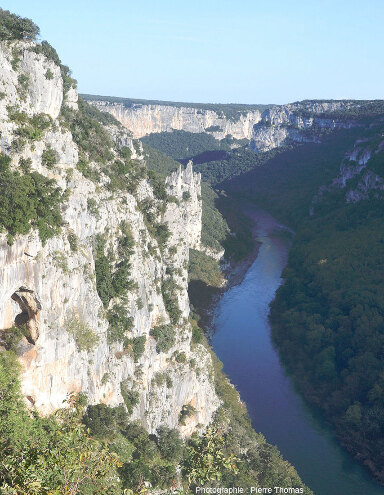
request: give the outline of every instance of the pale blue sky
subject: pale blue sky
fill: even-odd
[[[79,92],[139,98],[197,102],[284,103],[310,98],[339,99],[343,98],[372,99],[384,99],[384,0],[176,0],[95,0],[91,1],[3,0],[0,6],[22,16],[30,17],[40,26],[42,39],[47,39],[57,50],[63,62],[70,66],[79,84]]]

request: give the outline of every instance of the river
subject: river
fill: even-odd
[[[290,379],[285,373],[270,337],[270,325],[268,319],[269,305],[282,281],[281,274],[286,263],[290,242],[286,235],[276,235],[277,230],[284,231],[283,227],[266,212],[251,210],[247,212],[255,222],[257,237],[261,244],[258,256],[247,272],[242,283],[228,290],[219,301],[215,309],[215,331],[212,341],[213,349],[224,364],[224,370],[240,393],[242,399],[246,404],[255,429],[264,434],[268,442],[277,446],[284,457],[293,464],[304,482],[318,495],[384,495],[384,487],[379,486],[359,464],[337,444],[329,428],[304,402],[294,389]]]

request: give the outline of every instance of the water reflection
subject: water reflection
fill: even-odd
[[[257,259],[248,271],[242,284],[229,290],[217,304],[215,320],[216,330],[212,343],[215,351],[224,364],[224,369],[241,394],[242,399],[246,402],[255,429],[262,432],[270,443],[277,445],[283,456],[294,465],[305,483],[318,495],[384,495],[384,488],[376,484],[366,471],[339,447],[326,424],[307,406],[296,392],[280,364],[278,356],[271,342],[268,318],[269,304],[282,281],[281,274],[286,263],[289,246],[289,237],[282,232],[281,227],[268,213],[253,210],[249,212],[257,224],[258,240],[262,243]]]

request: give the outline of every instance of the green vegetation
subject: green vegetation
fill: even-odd
[[[114,118],[106,113],[100,112],[95,108],[80,99],[78,100],[79,109],[77,112],[65,105],[62,106],[62,115],[63,123],[68,125],[74,140],[88,160],[104,163],[113,159],[113,155],[111,151],[115,146],[111,139],[110,135],[103,126],[112,123],[117,124]]]
[[[56,150],[52,149],[52,147],[48,145],[42,154],[42,163],[44,166],[51,167],[55,165],[58,161],[59,160],[59,156]]]
[[[163,282],[161,287],[161,291],[163,298],[165,307],[171,320],[174,325],[178,323],[181,315],[181,311],[179,307],[177,296],[177,292],[179,288],[172,278],[168,278]]]
[[[111,308],[107,311],[107,317],[109,324],[108,335],[108,339],[109,343],[118,342],[122,342],[126,338],[126,334],[132,330],[133,326],[133,321],[132,317],[127,317],[127,308],[122,304],[116,304]]]
[[[103,404],[88,406],[85,412],[81,397],[70,397],[67,409],[60,410],[53,416],[41,417],[35,412],[31,414],[27,412],[21,393],[17,374],[19,367],[15,354],[4,350],[0,355],[0,449],[2,453],[0,464],[0,481],[2,493],[58,494],[89,495],[96,493],[121,494],[125,488],[139,493],[145,482],[150,482],[153,488],[168,489],[175,488],[180,478],[177,472],[181,466],[183,487],[188,494],[194,485],[215,486],[218,480],[221,486],[252,486],[257,483],[261,486],[303,486],[294,470],[280,458],[275,448],[268,445],[260,435],[244,433],[242,437],[236,437],[237,433],[217,428],[210,429],[200,438],[196,435],[185,445],[178,432],[161,426],[155,435],[149,435],[139,422],[129,423],[129,415],[138,399],[137,391],[133,390],[128,383],[122,383],[122,391],[127,409],[123,406],[111,408]],[[234,389],[223,379],[224,387],[231,388],[234,404],[246,414]],[[311,493],[305,489],[304,494]]]
[[[46,79],[48,80],[52,80],[54,77],[54,76],[53,72],[49,69],[48,68],[45,74]]]
[[[227,457],[224,451],[224,438],[218,434],[217,430],[211,428],[201,437],[194,438],[191,443],[187,448],[187,456],[185,466],[185,474],[190,484],[197,486],[202,486],[211,481],[221,480],[224,471],[228,471],[237,474],[239,469],[236,466],[238,459],[232,454]]]
[[[129,259],[133,252],[134,246],[134,239],[128,225],[123,222],[120,227],[122,235],[118,241],[117,254],[120,261],[113,263],[113,253],[106,254],[106,247],[107,243],[105,238],[100,235],[96,236],[95,243],[95,261],[96,283],[97,291],[102,302],[105,308],[108,307],[109,301],[115,297],[124,297],[126,293],[134,288],[135,284],[130,278],[130,263]]]
[[[340,130],[324,138],[323,143],[319,144],[305,144],[294,149],[284,150],[272,156],[270,160],[239,177],[233,179],[223,184],[227,192],[235,199],[247,200],[263,207],[294,228],[303,217],[307,217],[312,200],[321,185],[329,183],[338,175],[341,161],[344,157],[347,150],[352,148],[355,141],[362,133],[361,129]]]
[[[381,293],[380,273],[384,268],[382,254],[384,239],[382,227],[384,219],[382,201],[372,201],[361,204],[338,205],[300,224],[285,273],[286,283],[279,291],[272,308],[273,335],[284,361],[299,387],[309,401],[319,406],[334,426],[344,445],[353,452],[359,452],[378,470],[384,463],[383,416],[384,384],[382,380],[382,349],[384,345],[383,328],[384,300]]]
[[[384,100],[348,100],[348,104],[352,105],[348,108],[338,110],[331,112],[326,112],[321,114],[317,114],[318,117],[334,119],[340,121],[349,121],[353,120],[363,124],[372,121],[372,117],[379,117],[384,115]],[[310,117],[315,115],[312,112],[304,108],[300,113],[301,115]],[[299,103],[305,106],[313,104],[314,100],[305,100]],[[331,102],[335,100],[326,100],[325,101]]]
[[[171,347],[175,344],[176,333],[172,325],[159,325],[150,330],[150,334],[156,341],[156,349],[158,353],[164,352],[168,352]]]
[[[143,151],[145,156],[148,169],[158,173],[165,177],[171,173],[175,171],[180,167],[180,163],[176,161],[172,158],[166,154],[155,148],[143,142]]]
[[[28,40],[35,41],[40,31],[37,25],[33,23],[33,21],[27,18],[23,18],[0,8],[0,40]]]
[[[384,465],[382,420],[383,416],[381,390],[381,358],[384,303],[381,294],[382,247],[384,240],[382,233],[383,215],[383,200],[372,198],[353,204],[345,204],[345,190],[324,193],[322,202],[316,205],[313,217],[309,216],[312,199],[321,185],[330,183],[339,173],[340,164],[347,151],[351,150],[356,139],[369,138],[372,148],[382,140],[380,126],[339,131],[325,138],[323,144],[309,144],[276,155],[264,166],[259,167],[229,183],[228,188],[233,195],[251,200],[270,211],[280,219],[295,228],[296,234],[284,275],[286,282],[279,290],[270,310],[274,340],[280,352],[281,359],[293,377],[300,390],[311,403],[316,405],[333,425],[343,445],[366,461],[377,473]],[[384,157],[378,152],[366,167],[382,175]],[[353,187],[362,178],[358,176],[347,182],[347,188]]]
[[[80,351],[87,350],[85,351],[89,352],[96,346],[99,341],[99,337],[95,333],[88,324],[83,321],[76,315],[72,315],[71,317],[67,319],[65,323],[65,327],[68,333],[73,336],[78,347]]]
[[[35,114],[34,116],[30,117],[24,112],[19,111],[18,107],[14,107],[8,106],[7,109],[10,120],[15,123],[18,127],[14,133],[21,138],[27,139],[31,141],[37,141],[41,140],[43,136],[45,131],[51,126],[52,121],[49,115],[43,114]]]
[[[206,133],[193,133],[179,130],[170,132],[154,133],[142,138],[142,142],[147,145],[160,151],[177,160],[190,158],[207,151],[226,150],[231,149],[225,140],[220,141],[216,139],[211,135]]]
[[[39,44],[37,44],[32,47],[32,51],[38,54],[43,54],[46,58],[54,63],[59,66],[63,83],[63,91],[65,95],[71,87],[77,88],[77,81],[71,77],[71,72],[69,68],[65,65],[63,65],[55,49],[46,41],[43,41]],[[45,76],[48,80],[53,79],[53,74],[51,70],[47,69]]]
[[[26,100],[25,99],[27,95],[30,82],[30,78],[28,74],[20,74],[18,77],[18,85],[17,90],[19,95],[22,100]]]
[[[133,409],[139,402],[139,395],[138,391],[131,388],[130,380],[126,380],[120,383],[120,388],[123,399],[128,412],[128,415],[132,415]]]
[[[133,290],[136,286],[135,282],[130,278],[130,258],[134,249],[134,240],[130,228],[126,222],[122,222],[120,226],[121,236],[118,240],[117,251],[118,260],[116,263],[114,254],[111,249],[106,253],[107,242],[105,237],[101,235],[97,235],[95,241],[95,260],[96,288],[99,296],[105,308],[108,308],[109,304],[112,299],[117,298],[121,300],[108,309],[107,314],[107,318],[109,322],[109,329],[108,338],[110,343],[123,341],[127,333],[131,331],[133,324],[132,318],[127,316],[127,310],[124,302],[129,291]]]
[[[31,229],[38,229],[40,237],[43,242],[59,233],[62,220],[60,208],[63,198],[61,190],[54,180],[49,179],[36,172],[26,173],[22,175],[15,171],[9,170],[10,158],[5,155],[0,155],[0,188],[2,192],[2,200],[0,206],[0,230],[8,231],[8,239],[11,243],[13,236],[19,234],[28,234]]]
[[[2,454],[0,464],[0,492],[6,494],[20,493],[41,495],[58,494],[90,495],[96,493],[121,494],[117,474],[117,468],[120,464],[116,455],[112,453],[100,442],[90,437],[81,421],[84,409],[74,396],[69,399],[69,409],[60,410],[54,415],[47,417],[40,417],[36,412],[28,413],[21,394],[19,381],[17,377],[19,366],[15,355],[9,351],[0,353],[0,436],[0,450]]]
[[[70,230],[67,237],[70,247],[70,248],[72,252],[77,252],[78,250],[78,242],[79,244],[78,238],[75,233],[71,230]]]
[[[196,410],[191,404],[184,404],[179,415],[179,423],[180,425],[184,425],[187,423],[185,423],[187,418],[192,416],[195,414]]]
[[[247,145],[242,145],[228,152],[225,159],[211,160],[207,163],[196,164],[195,170],[202,173],[203,180],[217,187],[230,180],[264,164],[274,156],[279,154],[282,150],[272,150],[268,152],[256,153],[250,149],[247,142]]]

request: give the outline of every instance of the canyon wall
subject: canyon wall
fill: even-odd
[[[10,156],[10,169],[23,175],[22,163],[28,163],[29,169],[55,181],[65,194],[60,233],[43,242],[37,230],[11,237],[4,231],[0,233],[0,351],[5,348],[4,336],[23,324],[24,335],[16,348],[22,368],[22,389],[28,403],[46,415],[63,406],[69,392],[84,392],[90,404],[103,403],[114,406],[125,402],[132,410],[131,419],[141,419],[151,433],[161,424],[179,428],[183,434],[191,434],[198,426],[208,425],[219,404],[213,385],[211,356],[204,346],[192,342],[192,328],[189,322],[189,303],[187,289],[189,248],[199,249],[201,229],[200,175],[193,173],[192,165],[174,172],[167,180],[166,191],[174,200],[163,202],[156,198],[150,180],[143,174],[134,192],[111,191],[110,178],[100,164],[90,159],[88,166],[97,171],[96,181],[86,177],[79,166],[79,157],[84,158],[63,116],[66,111],[78,112],[77,93],[75,86],[65,89],[59,66],[43,54],[35,52],[33,42],[1,43],[0,122],[2,156]],[[132,288],[104,306],[97,289],[97,240],[101,235],[105,246],[105,255],[118,266],[124,261],[118,249],[128,230],[134,245],[128,261]],[[115,144],[110,151],[111,159],[104,167],[112,166],[122,146],[130,150],[132,167],[145,168],[140,147],[122,126],[115,122],[103,127]],[[107,314],[116,307],[129,324],[123,340],[111,341]],[[50,125],[36,137],[25,136],[25,122],[31,123],[36,116],[48,119]],[[147,220],[145,208],[149,209],[154,221],[168,229],[168,238],[162,244],[154,235]],[[172,328],[173,338],[165,350],[160,349],[152,329]],[[185,405],[193,406],[193,412],[179,425],[179,416]],[[56,163],[46,163],[43,156],[46,151],[54,152]],[[172,323],[169,307],[171,295],[173,306],[179,309]],[[138,337],[143,346],[142,353],[134,353]]]
[[[355,123],[342,121],[329,116],[334,112],[351,108],[359,104],[355,102],[343,101],[324,102],[320,101],[306,101],[283,105],[274,105],[263,111],[257,110],[239,111],[226,116],[226,105],[222,105],[223,111],[184,106],[167,104],[162,105],[149,103],[139,104],[109,101],[105,98],[101,99],[87,95],[87,100],[99,109],[110,113],[130,131],[136,139],[152,133],[171,132],[176,129],[194,133],[207,133],[220,140],[229,135],[238,140],[245,139],[249,141],[251,148],[257,152],[268,151],[272,149],[292,143],[313,142],[318,142],[320,133],[325,130],[331,130],[351,127]]]

